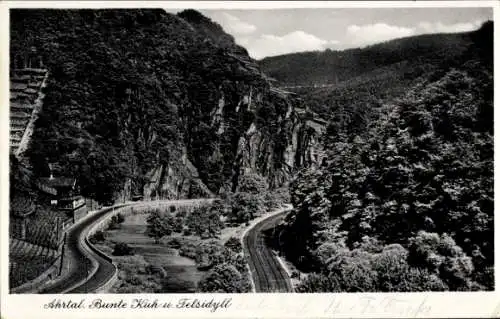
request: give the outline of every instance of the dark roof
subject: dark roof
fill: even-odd
[[[45,178],[40,178],[39,181],[40,183],[49,187],[55,188],[68,187],[72,187],[75,185],[76,179],[72,178],[62,177],[52,177],[54,178],[47,177],[43,177]]]

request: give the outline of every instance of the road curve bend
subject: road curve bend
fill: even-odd
[[[293,290],[289,276],[283,268],[277,258],[269,247],[265,244],[264,239],[263,231],[273,227],[280,221],[291,208],[287,207],[280,210],[268,217],[258,222],[247,231],[243,237],[244,248],[244,252],[247,257],[256,292],[293,292]]]
[[[53,294],[58,293],[92,293],[97,291],[107,283],[115,276],[117,269],[115,265],[111,261],[100,254],[96,253],[90,243],[86,241],[86,237],[92,227],[117,209],[125,207],[133,207],[163,205],[169,204],[178,205],[194,205],[214,200],[212,199],[189,199],[187,200],[166,200],[147,202],[134,202],[118,205],[100,210],[84,218],[68,230],[66,237],[66,252],[64,256],[66,259],[66,264],[69,269],[62,277],[58,278],[52,283],[41,289],[39,293]]]

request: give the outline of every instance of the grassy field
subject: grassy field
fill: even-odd
[[[103,251],[111,255],[115,242],[126,243],[134,249],[134,256],[112,256],[119,266],[119,280],[113,287],[110,292],[117,293],[153,293],[194,292],[197,284],[204,272],[197,269],[194,260],[178,255],[178,250],[167,247],[165,243],[168,238],[163,239],[159,244],[155,244],[153,239],[145,235],[147,214],[127,216],[120,229],[106,231],[106,242],[96,245]]]
[[[146,213],[126,216],[119,229],[105,231],[105,241],[96,245],[100,249],[112,257],[119,267],[118,282],[111,288],[110,293],[185,293],[196,292],[197,284],[202,278],[206,272],[198,269],[195,259],[200,263],[200,257],[198,249],[205,250],[215,243],[222,248],[227,240],[232,237],[240,238],[246,228],[258,222],[273,213],[272,211],[262,215],[246,224],[242,224],[235,227],[225,227],[214,237],[201,239],[198,235],[191,235],[187,236],[182,233],[175,233],[164,237],[157,243],[151,238],[146,235],[148,214]],[[133,255],[123,256],[111,256],[116,243],[125,243],[133,249]],[[173,238],[177,239],[178,246],[170,246],[169,243]],[[179,212],[167,212],[163,213],[175,215]],[[212,253],[208,253],[205,257],[209,259]],[[171,247],[180,247],[180,249],[175,249]],[[182,256],[178,253],[182,250]],[[202,261],[201,266],[205,265]]]

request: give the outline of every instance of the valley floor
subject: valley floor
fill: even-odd
[[[118,265],[119,271],[118,282],[110,289],[110,293],[138,292],[144,293],[151,292],[195,292],[196,283],[200,280],[204,272],[197,269],[194,260],[179,255],[178,250],[168,247],[163,240],[157,244],[145,234],[147,225],[147,214],[127,216],[119,229],[106,231],[106,238],[105,242],[95,245],[101,250],[112,257],[113,243],[125,243],[134,249],[134,256],[113,256],[113,258]]]
[[[241,238],[251,229],[264,220],[276,214],[277,211],[270,211],[252,220],[247,224],[242,224],[236,227],[227,227],[221,230],[217,238],[203,239],[196,236],[185,236],[177,233],[164,237],[157,243],[146,234],[148,213],[126,216],[119,229],[105,231],[105,241],[95,244],[98,249],[112,257],[119,269],[118,280],[110,289],[109,293],[190,293],[195,292],[198,283],[207,271],[198,269],[196,263],[193,259],[183,256],[179,253],[180,249],[172,248],[168,243],[171,239],[176,238],[183,242],[195,243],[195,245],[215,240],[222,246],[230,237]],[[116,243],[124,243],[133,248],[134,254],[129,256],[113,256],[112,252]]]

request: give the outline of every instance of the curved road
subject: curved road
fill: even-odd
[[[158,205],[173,204],[190,205],[210,201],[213,199],[191,199],[189,200],[166,200],[154,202],[137,202],[118,205],[103,209],[87,217],[76,224],[67,232],[66,252],[64,256],[67,259],[65,264],[69,265],[69,271],[52,283],[43,288],[39,293],[91,293],[96,291],[110,280],[115,274],[116,268],[114,264],[96,253],[84,242],[90,228],[115,209],[126,207],[135,207],[143,205]]]
[[[293,291],[289,277],[269,247],[265,244],[263,231],[274,227],[285,215],[291,209],[287,208],[259,222],[246,233],[244,237],[244,249],[250,268],[254,282],[256,292],[291,292]]]
[[[213,200],[214,199],[192,199],[188,200],[168,200],[153,202],[137,202],[119,205],[103,209],[88,216],[68,230],[66,240],[65,266],[70,268],[62,277],[42,288],[38,293],[91,293],[96,291],[111,280],[116,271],[115,265],[111,262],[93,251],[85,241],[89,231],[93,226],[115,209],[126,207],[131,207],[171,204],[190,205],[197,204]],[[291,208],[285,208],[252,226],[244,236],[244,248],[255,284],[256,292],[293,292],[289,277],[269,247],[265,245],[263,231],[274,227]]]
[[[99,211],[76,224],[67,232],[65,252],[66,263],[69,265],[69,272],[65,274],[62,278],[59,278],[53,283],[41,290],[40,293],[84,293],[91,292],[97,289],[114,275],[115,269],[114,265],[100,256],[94,253],[90,253],[90,249],[85,243],[83,238],[86,234],[88,229],[98,221],[116,208],[126,205],[120,205],[122,206],[107,208]],[[98,265],[97,270],[89,280],[84,282],[88,275],[90,275],[93,269],[92,259],[96,260]],[[91,260],[87,255],[91,255]]]

